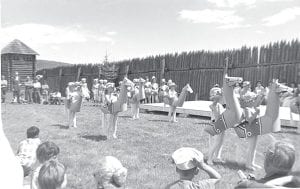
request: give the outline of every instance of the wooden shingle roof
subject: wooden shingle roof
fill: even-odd
[[[6,46],[1,50],[1,54],[24,54],[33,55],[37,55],[39,54],[25,44],[19,40],[17,39],[15,39]]]

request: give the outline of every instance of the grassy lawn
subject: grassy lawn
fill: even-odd
[[[97,170],[100,157],[107,155],[112,155],[118,158],[129,171],[126,187],[131,189],[151,188],[155,189],[162,188],[167,184],[176,180],[177,178],[174,165],[172,165],[169,159],[172,152],[181,147],[194,147],[201,151],[207,156],[210,137],[204,131],[204,127],[207,120],[203,120],[198,118],[188,118],[178,117],[178,123],[172,124],[166,121],[167,115],[151,114],[141,113],[141,120],[131,120],[129,111],[120,114],[119,121],[118,140],[111,139],[107,140],[103,137],[104,133],[101,127],[100,114],[100,109],[96,107],[87,105],[83,106],[81,111],[78,115],[78,128],[65,129],[63,126],[67,124],[64,112],[64,106],[52,105],[26,105],[2,104],[2,115],[4,130],[14,151],[16,151],[19,142],[25,138],[27,128],[34,125],[40,127],[40,137],[42,141],[53,141],[60,147],[61,151],[59,157],[60,161],[67,166],[68,180],[68,188],[85,189],[90,189],[95,188],[92,173]],[[244,169],[245,156],[247,145],[247,141],[239,139],[232,130],[228,130],[223,151],[223,158],[228,161],[224,164],[213,165],[218,170],[223,177],[219,188],[233,188],[239,179],[236,172],[240,169]],[[272,134],[276,139],[283,139],[291,141],[297,147],[297,159],[293,170],[300,170],[299,147],[300,138],[295,129],[290,129],[284,128],[282,133]],[[259,138],[257,158],[257,163],[263,166],[263,153],[272,141],[270,136],[266,135]],[[253,172],[259,177],[264,175],[264,170]],[[205,174],[200,172],[196,179],[209,177]]]

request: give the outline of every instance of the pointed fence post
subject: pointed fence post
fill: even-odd
[[[165,58],[163,58],[161,62],[161,66],[160,75],[160,86],[162,84],[161,81],[164,77],[165,67]]]
[[[81,67],[79,67],[77,72],[77,76],[76,81],[79,81],[81,71]]]

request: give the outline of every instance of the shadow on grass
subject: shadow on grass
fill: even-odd
[[[128,118],[132,118],[132,116],[128,115],[120,115],[117,117]]]
[[[59,127],[61,129],[69,129],[69,127],[65,125],[59,124],[52,124],[51,126]]]
[[[89,140],[96,141],[96,142],[103,141],[107,140],[107,136],[101,135],[79,135],[79,137]]]

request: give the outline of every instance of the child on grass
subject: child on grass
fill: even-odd
[[[106,189],[121,188],[125,184],[127,176],[127,170],[118,159],[112,156],[106,156],[99,161],[100,163],[100,169],[96,172],[93,175],[95,179],[97,187],[97,188]]]
[[[39,128],[33,126],[27,129],[27,139],[21,141],[18,147],[17,154],[16,156],[23,168],[24,176],[25,177],[29,175],[32,171],[34,163],[35,165],[36,159],[36,151],[41,142],[39,138]]]
[[[172,183],[168,185],[165,189],[206,189],[215,188],[215,186],[219,181],[221,177],[221,176],[218,172],[208,165],[204,163],[203,156],[203,154],[199,151],[193,148],[181,148],[177,150],[171,155],[173,160],[176,165],[176,172],[177,172],[179,176],[179,180]],[[198,174],[199,170],[202,170],[206,172],[210,177],[210,179],[201,180],[197,182],[193,181],[194,177]]]
[[[66,170],[63,164],[60,163],[56,160],[50,160],[44,164],[40,169],[38,177],[38,181],[39,187],[41,189],[61,189],[66,188],[67,183],[67,179]]]
[[[221,115],[225,110],[222,104],[221,103],[222,97],[222,93],[221,88],[214,87],[210,92],[210,100],[212,100],[214,102],[209,106],[211,110],[211,122],[213,123],[217,120],[218,120]],[[221,153],[224,140],[225,132],[225,131],[219,135],[215,136],[215,142],[213,146],[211,147],[209,152],[207,164],[212,165],[213,163],[213,157],[216,153],[217,158],[214,160],[217,162],[223,162],[223,160],[221,158]]]
[[[55,143],[47,141],[39,145],[36,151],[36,156],[38,160],[39,164],[39,165],[33,172],[31,180],[31,189],[42,189],[39,187],[38,176],[39,178],[39,173],[43,165],[48,161],[52,159],[56,159],[58,154],[59,154],[60,150],[58,146]]]

